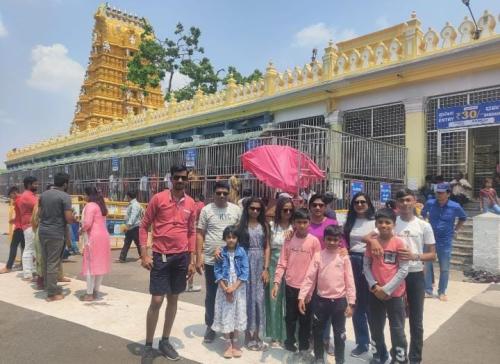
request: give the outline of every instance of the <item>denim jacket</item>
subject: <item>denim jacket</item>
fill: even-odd
[[[248,257],[246,251],[240,245],[236,246],[234,259],[235,269],[237,277],[240,281],[244,282],[248,281],[249,273],[249,264]],[[229,280],[230,260],[228,251],[226,246],[222,248],[221,255],[222,259],[216,261],[214,267],[215,280],[217,283],[221,280],[228,282]]]

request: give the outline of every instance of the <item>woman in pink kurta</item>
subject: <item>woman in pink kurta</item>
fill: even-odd
[[[83,210],[81,223],[82,237],[84,245],[82,270],[81,274],[87,277],[87,292],[81,299],[85,301],[91,301],[96,299],[98,294],[101,283],[105,274],[109,273],[111,260],[110,238],[106,226],[106,221],[107,209],[103,197],[97,191],[95,187],[87,187],[85,190],[85,198],[87,202]]]

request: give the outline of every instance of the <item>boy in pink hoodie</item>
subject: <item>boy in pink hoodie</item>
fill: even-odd
[[[329,225],[324,232],[324,242],[327,248],[315,254],[310,264],[299,293],[299,311],[304,314],[306,305],[315,289],[317,289],[313,311],[313,323],[314,353],[316,361],[323,363],[324,347],[322,340],[325,327],[331,322],[334,334],[335,362],[341,364],[345,362],[345,330],[346,317],[351,317],[356,298],[356,292],[352,269],[349,256],[339,254],[339,246],[342,240],[343,229],[339,226]]]
[[[312,260],[315,253],[321,251],[321,246],[319,240],[308,232],[310,221],[309,211],[303,208],[299,208],[294,214],[292,218],[295,233],[292,238],[284,243],[281,251],[274,278],[274,286],[272,292],[273,299],[275,299],[279,290],[280,284],[284,274],[286,286],[285,289],[286,311],[285,319],[287,338],[285,341],[285,349],[293,352],[297,351],[295,334],[297,319],[299,322],[299,351],[303,353],[307,352],[309,348],[310,331],[311,323],[311,313],[309,308],[309,304],[305,305],[302,315],[298,309],[298,301],[299,291],[301,287],[309,265]]]

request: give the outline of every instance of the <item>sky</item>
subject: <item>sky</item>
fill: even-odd
[[[111,6],[148,18],[159,38],[172,37],[176,22],[199,27],[202,33],[200,43],[217,70],[233,64],[245,75],[257,68],[263,72],[270,59],[280,71],[310,62],[312,48],[318,47],[320,56],[329,39],[340,41],[363,35],[408,20],[412,11],[416,11],[424,32],[431,27],[439,32],[447,20],[457,27],[468,12],[461,0],[359,0],[355,1],[319,0],[313,1],[275,0],[197,0],[117,0],[108,2]],[[3,161],[8,150],[42,140],[52,136],[68,133],[89,55],[94,21],[93,16],[101,1],[87,0],[0,0],[0,168],[4,167]],[[477,19],[487,9],[494,14],[498,22],[499,0],[471,0],[471,6]],[[179,76],[174,84],[181,86],[185,81]]]

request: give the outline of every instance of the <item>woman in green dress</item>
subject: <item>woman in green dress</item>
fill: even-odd
[[[271,284],[266,287],[266,336],[271,339],[272,344],[282,343],[286,337],[285,322],[284,324],[285,305],[284,284],[279,285],[281,288],[276,299],[271,298],[271,294],[276,267],[287,232],[292,230],[292,225],[291,218],[294,211],[294,207],[292,199],[286,197],[282,197],[278,199],[275,212],[274,220],[270,222],[271,232],[271,257],[269,269],[270,279]]]

